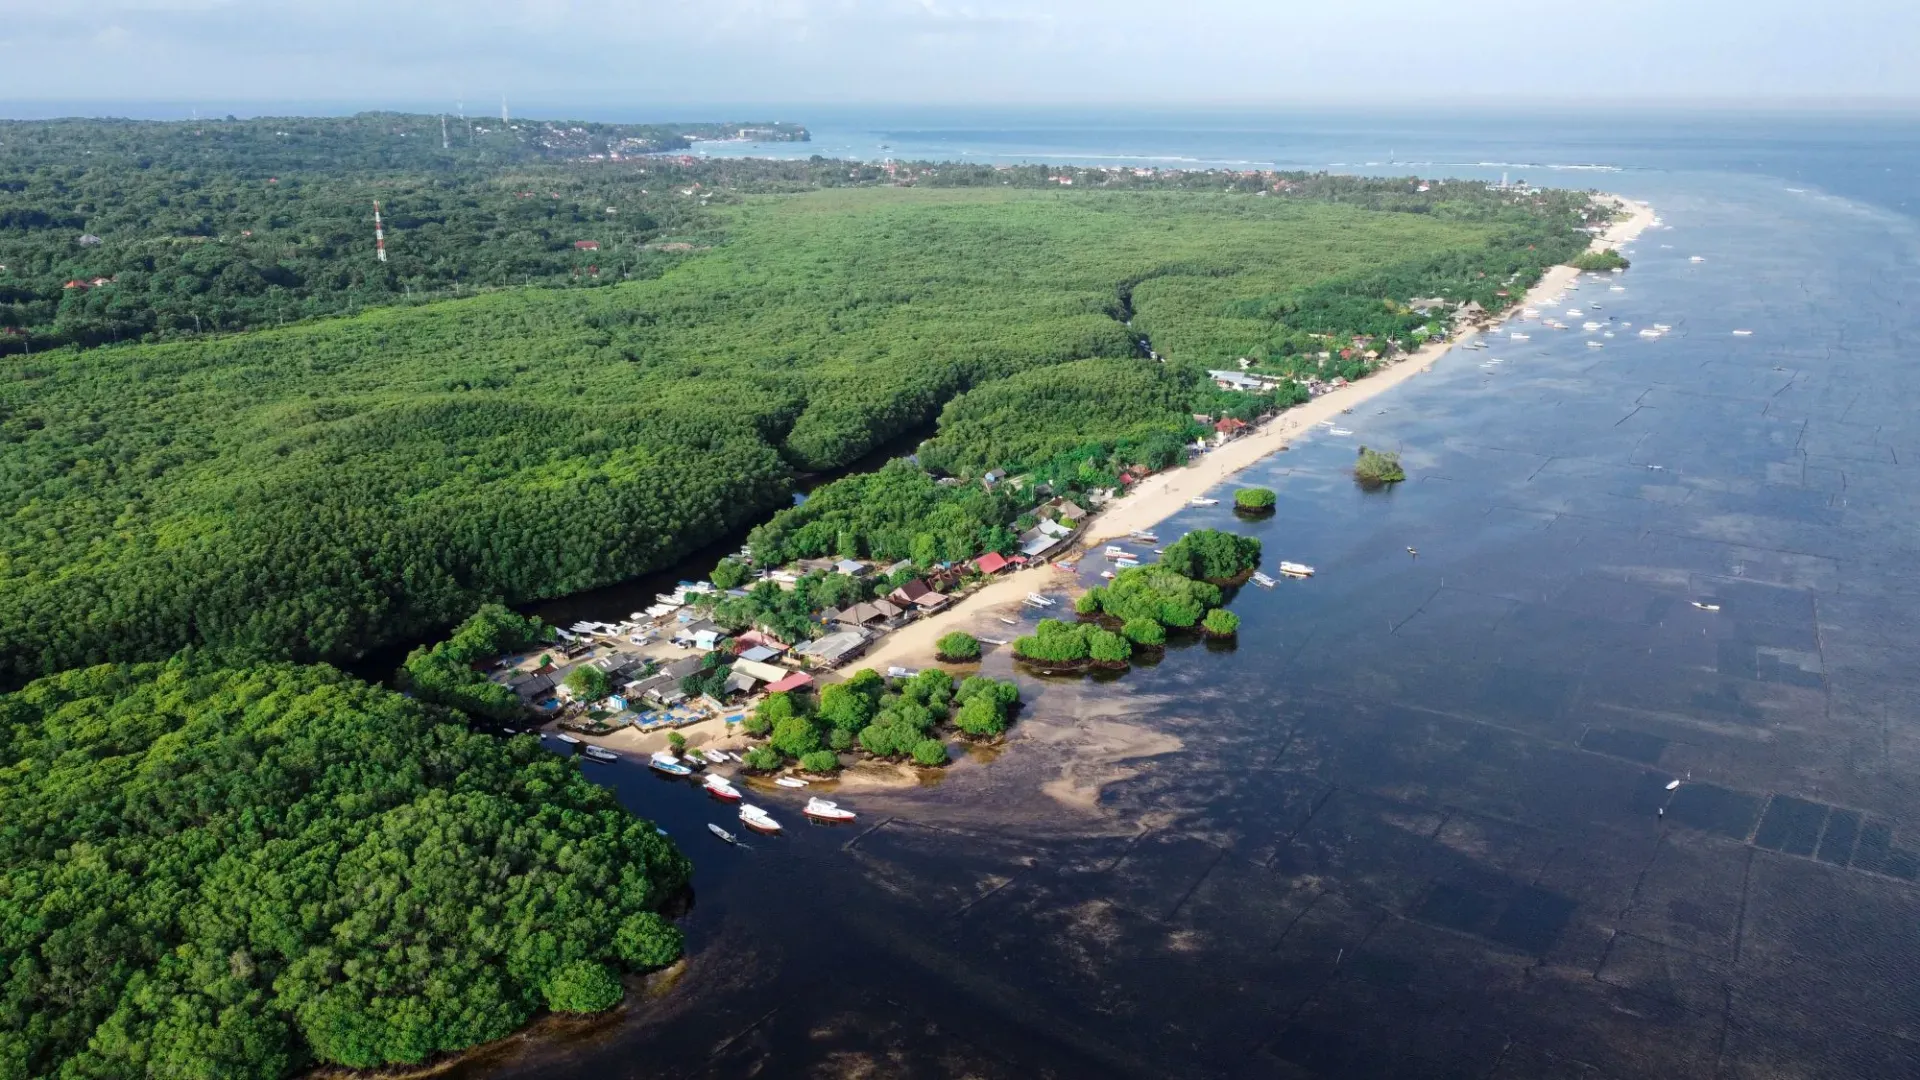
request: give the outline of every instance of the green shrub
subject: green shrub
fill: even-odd
[[[398,687],[424,701],[450,706],[474,715],[497,720],[509,720],[519,715],[524,707],[512,689],[488,679],[471,665],[552,637],[552,631],[536,618],[519,616],[501,604],[483,605],[454,631],[446,641],[413,650],[396,676]]]
[[[1006,710],[997,700],[989,696],[982,695],[974,698],[963,705],[956,713],[954,719],[955,726],[962,732],[975,737],[987,737],[999,735],[1005,731],[1007,725]]]
[[[710,577],[713,585],[720,589],[725,590],[737,588],[748,580],[750,572],[745,565],[731,558],[720,560]]]
[[[640,912],[629,916],[620,923],[614,938],[615,950],[622,960],[637,970],[657,969],[673,962],[681,955],[683,948],[683,933],[655,912]]]
[[[821,738],[811,719],[803,716],[792,716],[775,723],[768,745],[783,756],[798,759],[821,748]]]
[[[1121,633],[1130,641],[1137,645],[1146,646],[1159,646],[1165,643],[1167,636],[1165,628],[1158,622],[1152,619],[1136,617],[1125,622],[1122,627]]]
[[[799,760],[800,767],[807,772],[818,774],[829,774],[837,771],[839,767],[839,760],[836,754],[829,750],[816,750],[803,755]]]
[[[577,702],[588,703],[598,701],[606,697],[611,691],[610,679],[607,672],[590,663],[583,663],[571,670],[565,678],[564,683]]]
[[[779,769],[783,763],[781,755],[771,746],[755,746],[743,755],[743,762],[748,770],[767,772]]]
[[[1270,510],[1276,505],[1277,495],[1272,489],[1261,487],[1240,488],[1235,494],[1235,509],[1250,511],[1263,511]]]
[[[941,637],[937,642],[936,651],[939,659],[946,662],[963,662],[977,660],[981,654],[980,642],[973,636],[967,633],[956,631]]]
[[[1236,634],[1240,624],[1239,616],[1223,608],[1217,608],[1208,612],[1202,622],[1204,629],[1210,634],[1217,637],[1224,637]]]
[[[1256,538],[1218,530],[1203,529],[1190,532],[1165,550],[1158,564],[1189,578],[1219,580],[1235,578],[1258,567],[1262,549],[1261,542]]]
[[[1016,640],[1013,647],[1017,657],[1032,661],[1062,663],[1076,662],[1088,657],[1087,626],[1063,623],[1057,620],[1044,619],[1039,622],[1033,635],[1024,636]]]
[[[1363,446],[1359,450],[1353,472],[1355,479],[1365,487],[1373,488],[1406,480],[1406,475],[1400,464],[1398,453],[1379,452]]]
[[[1097,587],[1083,593],[1074,599],[1074,610],[1081,615],[1091,615],[1098,614],[1101,609],[1101,598],[1104,590]]]
[[[1102,611],[1125,622],[1146,618],[1168,627],[1190,627],[1197,623],[1207,609],[1218,605],[1222,598],[1221,590],[1213,584],[1188,577],[1171,568],[1155,564],[1122,570],[1102,592]]]
[[[942,766],[948,763],[947,749],[941,741],[932,738],[922,740],[914,745],[911,752],[913,761],[919,765],[929,767]]]
[[[1576,256],[1566,264],[1584,272],[1606,272],[1616,269],[1627,269],[1631,263],[1615,249],[1608,248],[1595,251],[1585,251]]]
[[[1131,643],[1123,636],[1101,628],[1091,628],[1087,634],[1088,654],[1092,660],[1106,664],[1114,664],[1125,663],[1130,659],[1132,651]]]
[[[830,730],[827,741],[830,749],[837,752],[844,752],[850,750],[854,745],[855,737],[853,732],[845,728],[835,727]]]
[[[668,733],[667,740],[673,751],[677,753],[682,753],[686,750],[687,744],[687,739],[679,732],[673,731]]]
[[[604,964],[588,960],[575,960],[563,966],[550,977],[543,990],[549,1008],[555,1012],[584,1013],[602,1012],[618,1004],[624,995],[624,989],[618,976]]]

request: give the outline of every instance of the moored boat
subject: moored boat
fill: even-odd
[[[594,745],[587,745],[583,752],[586,757],[603,762],[611,762],[620,760],[619,754]]]
[[[814,798],[809,800],[802,812],[809,818],[825,821],[841,822],[854,820],[856,816],[853,812],[840,808],[835,802]]]
[[[775,779],[774,783],[778,786],[797,789],[808,787],[807,781],[792,777],[780,777]]]
[[[739,801],[742,797],[742,793],[724,778],[716,774],[710,774],[705,779],[702,786],[710,794],[718,798],[730,801]]]
[[[1281,561],[1278,566],[1280,573],[1286,576],[1304,578],[1314,576],[1315,570],[1311,565],[1288,561]]]
[[[692,770],[668,752],[660,751],[653,754],[649,760],[649,767],[664,774],[680,777],[691,776]]]
[[[1263,572],[1256,571],[1252,576],[1251,580],[1257,585],[1269,588],[1275,587],[1277,580]]]
[[[1218,499],[1199,497],[1195,497],[1189,500],[1190,505],[1203,507],[1208,506],[1213,506],[1218,504]]]
[[[581,744],[581,740],[574,736],[563,732],[556,736],[558,740],[564,743],[575,745]]]
[[[782,830],[780,824],[764,810],[751,804],[742,803],[739,812],[739,818],[747,827],[763,833],[776,834]]]
[[[737,838],[729,831],[716,824],[710,823],[707,826],[711,833],[723,841],[729,844],[738,844]]]

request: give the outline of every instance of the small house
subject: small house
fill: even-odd
[[[578,240],[573,243],[573,247],[579,251],[596,251],[601,247],[597,241],[589,240]]]
[[[997,552],[991,552],[974,560],[973,565],[976,571],[983,574],[996,574],[1004,570],[1010,565],[1007,559]]]

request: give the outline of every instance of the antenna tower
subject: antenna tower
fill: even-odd
[[[387,262],[387,256],[384,244],[384,233],[380,215],[379,203],[376,199],[373,204],[376,241],[376,250],[377,260],[381,263]]]

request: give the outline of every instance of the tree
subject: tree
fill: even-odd
[[[502,721],[512,719],[523,711],[522,703],[511,689],[488,679],[473,666],[512,650],[549,639],[552,631],[537,618],[519,616],[501,604],[482,605],[442,643],[413,650],[397,674],[396,683],[419,699],[456,708],[476,716]]]
[[[1226,637],[1236,635],[1240,622],[1239,616],[1223,608],[1215,608],[1207,613],[1206,617],[1202,620],[1202,625],[1208,634],[1217,637]]]
[[[954,663],[978,660],[981,654],[980,642],[972,635],[957,630],[943,636],[937,641],[936,654],[941,661]]]
[[[988,737],[1000,735],[1006,729],[1006,710],[996,699],[989,696],[978,696],[967,702],[955,713],[954,720],[955,726],[964,733],[976,737]]]
[[[779,769],[783,763],[781,755],[771,747],[762,745],[751,748],[743,756],[742,760],[747,769],[760,772],[769,772]]]
[[[1277,495],[1272,489],[1261,487],[1240,488],[1235,494],[1235,506],[1237,510],[1252,512],[1264,512],[1273,509],[1277,500]]]
[[[922,739],[912,747],[911,755],[915,764],[926,767],[942,766],[948,763],[947,748],[938,739]]]
[[[604,1011],[619,1003],[624,995],[624,989],[617,975],[604,964],[588,960],[575,960],[563,966],[550,977],[543,990],[548,1007],[556,1012],[595,1013]]]
[[[613,944],[617,953],[632,969],[644,971],[666,966],[679,958],[683,948],[683,933],[655,912],[636,912],[620,922]]]
[[[818,717],[833,730],[855,732],[867,725],[876,710],[875,697],[864,693],[852,682],[829,684],[820,693]]]
[[[1224,581],[1241,576],[1258,567],[1263,546],[1257,538],[1211,529],[1201,529],[1190,532],[1165,549],[1159,565],[1190,578],[1205,580]]]
[[[1131,657],[1132,647],[1127,638],[1102,628],[1091,628],[1087,635],[1087,645],[1089,658],[1102,664],[1113,665],[1125,664]]]
[[[1159,646],[1165,643],[1167,636],[1165,628],[1158,622],[1150,618],[1138,617],[1125,621],[1120,632],[1130,641],[1139,646]]]
[[[1043,619],[1035,627],[1035,633],[1016,639],[1013,647],[1016,656],[1031,661],[1061,663],[1074,663],[1088,658],[1088,626],[1063,623],[1057,620]]]
[[[713,585],[722,590],[727,590],[737,588],[746,582],[750,572],[745,565],[731,558],[719,560],[710,577]]]
[[[828,747],[835,752],[846,752],[853,747],[855,739],[854,731],[847,728],[833,727],[828,734]]]
[[[611,691],[611,683],[607,672],[590,663],[583,663],[573,668],[565,677],[564,684],[572,694],[574,700],[585,703],[596,702],[606,697]]]
[[[1101,588],[1096,587],[1081,594],[1074,599],[1074,609],[1076,613],[1085,616],[1095,615],[1100,612],[1103,592]]]
[[[667,736],[668,744],[676,754],[685,752],[687,746],[687,739],[679,731],[670,731]]]
[[[786,757],[796,759],[821,748],[820,735],[809,718],[801,716],[792,716],[775,723],[768,745]]]
[[[805,771],[816,774],[829,774],[837,771],[839,767],[839,759],[832,750],[816,750],[803,755],[799,760],[800,767]]]
[[[1382,452],[1363,446],[1359,450],[1353,472],[1356,481],[1366,488],[1370,489],[1406,480],[1406,475],[1400,464],[1398,453]]]

